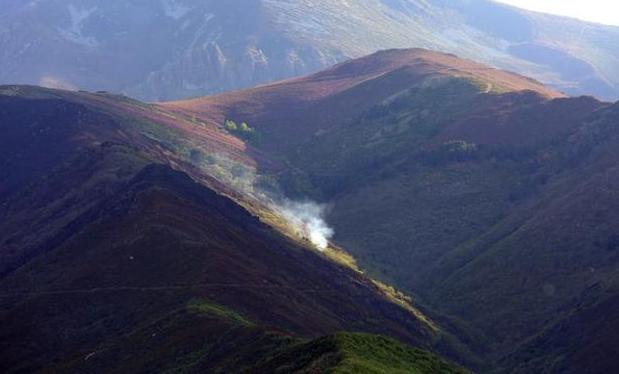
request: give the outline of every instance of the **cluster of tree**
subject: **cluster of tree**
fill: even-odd
[[[230,119],[226,119],[224,123],[224,128],[230,133],[244,140],[253,142],[258,140],[258,133],[255,128],[249,126],[244,120],[239,126],[235,121]]]
[[[225,127],[228,131],[235,132],[254,133],[255,129],[251,127],[245,122],[243,122],[239,125],[233,120],[227,119],[225,122]]]
[[[255,141],[257,138],[257,133],[255,129],[248,125],[248,123],[244,121],[238,124],[233,120],[229,119],[225,119],[224,126],[227,131],[245,140],[251,141]]]

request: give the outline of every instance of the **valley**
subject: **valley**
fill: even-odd
[[[315,74],[215,96],[152,104],[105,92],[70,91],[13,85],[0,87],[0,155],[2,159],[0,193],[0,319],[0,371],[33,372],[48,369],[59,372],[310,372],[314,371],[421,372],[607,372],[615,366],[612,357],[616,343],[617,256],[616,197],[619,106],[587,96],[570,97],[529,78],[447,54],[421,49],[393,49],[345,62]],[[286,204],[317,207],[301,224],[284,213]],[[317,246],[307,220],[328,229]]]
[[[415,297],[473,344],[472,350],[491,352],[484,360],[510,355],[512,349],[565,316],[582,313],[584,299],[592,307],[614,296],[616,258],[614,248],[614,192],[616,106],[587,97],[568,98],[523,77],[485,69],[454,57],[418,50],[394,50],[379,53],[311,76],[221,96],[163,104],[165,108],[214,121],[234,117],[250,123],[263,137],[254,145],[289,166],[274,175],[289,196],[307,196],[331,206],[327,219],[335,231],[334,240],[348,250],[371,275],[391,283]]]

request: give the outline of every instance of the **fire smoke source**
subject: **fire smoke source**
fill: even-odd
[[[334,232],[327,224],[324,218],[326,211],[326,207],[310,201],[301,202],[287,201],[277,208],[282,215],[299,233],[310,241],[319,251],[324,251],[328,246],[329,239],[333,236]]]

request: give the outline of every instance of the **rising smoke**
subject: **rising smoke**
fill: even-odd
[[[289,227],[293,229],[297,235],[310,241],[318,250],[323,251],[328,247],[329,241],[334,234],[334,230],[326,224],[325,218],[327,211],[327,207],[308,200],[300,201],[294,201],[284,197],[277,187],[264,188],[257,182],[261,179],[252,168],[239,163],[224,154],[202,152],[195,148],[188,157],[190,161],[211,176],[246,196],[250,196],[269,207],[287,222]]]
[[[286,200],[272,207],[297,231],[297,234],[309,240],[318,250],[323,251],[328,247],[329,241],[334,233],[333,229],[328,226],[325,220],[326,206],[317,204],[310,201],[305,201],[301,202]]]

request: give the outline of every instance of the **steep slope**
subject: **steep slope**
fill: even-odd
[[[574,310],[569,311],[566,315],[550,326],[503,360],[500,365],[504,371],[518,373],[542,372],[581,373],[608,373],[616,370],[617,345],[619,341],[617,335],[617,330],[608,326],[617,326],[619,322],[617,298],[615,289],[612,296],[602,298],[602,301],[591,301],[600,296],[591,297],[583,296],[584,301]],[[586,291],[597,293],[601,288],[596,283]]]
[[[396,50],[345,63],[319,74],[231,94],[167,104],[163,107],[216,121],[228,118],[248,122],[261,137],[251,144],[281,160],[282,167],[274,175],[288,195],[307,196],[331,205],[328,220],[335,230],[335,241],[351,250],[365,270],[420,297],[429,309],[444,315],[443,324],[452,326],[471,347],[484,355],[488,365],[506,355],[516,355],[504,368],[508,371],[523,363],[529,344],[535,345],[535,366],[523,366],[523,370],[548,368],[561,373],[560,367],[590,365],[591,372],[603,372],[617,363],[613,360],[592,360],[578,350],[597,346],[604,352],[612,352],[612,334],[596,334],[615,329],[614,318],[591,321],[592,330],[583,339],[556,330],[565,324],[581,324],[596,311],[580,313],[583,294],[588,296],[588,305],[608,305],[616,295],[616,200],[615,188],[618,106],[587,97],[565,98],[524,78],[487,69],[465,70],[468,62],[430,52]],[[564,348],[544,350],[544,340],[534,340],[547,329],[560,335],[552,339],[566,342]],[[604,291],[590,295],[586,291],[600,282]],[[348,75],[359,76],[359,81],[351,80]],[[563,366],[546,366],[561,361]]]
[[[32,87],[5,86],[0,89],[0,98],[3,136],[0,140],[2,157],[0,196],[3,200],[3,225],[1,229],[3,241],[1,274],[29,258],[29,251],[33,250],[60,226],[66,225],[116,189],[148,162],[168,163],[192,171],[192,160],[203,166],[202,158],[211,155],[202,180],[212,184],[218,178],[225,181],[230,171],[221,171],[224,165],[230,169],[236,168],[241,175],[251,168],[252,159],[245,154],[246,148],[238,139],[199,123],[165,114],[141,103],[114,96],[46,90]],[[47,189],[51,192],[66,185],[64,179],[49,179],[49,173],[75,173],[77,169],[83,171],[78,175],[70,174],[68,179],[77,178],[77,185],[58,201],[35,200],[27,194],[34,188]],[[83,189],[93,189],[100,192],[86,197]],[[71,164],[67,171],[63,168],[63,164]],[[125,145],[116,151],[117,145]]]
[[[98,0],[86,0],[76,3],[69,0],[57,0],[17,3],[11,0],[2,0],[0,7],[0,83],[23,83],[122,92],[145,100],[170,100],[254,86],[258,84],[317,71],[350,58],[357,58],[381,49],[419,47],[453,53],[534,77],[560,90],[573,94],[589,93],[604,98],[617,98],[619,79],[617,71],[619,28],[592,24],[570,19],[524,11],[486,0],[360,0],[236,0],[224,1],[176,0],[111,2]]]
[[[156,108],[119,97],[11,86],[0,88],[1,148],[7,149],[4,171],[10,184],[0,196],[0,271],[0,368],[3,372],[74,371],[151,372],[154,368],[195,372],[249,370],[261,360],[303,340],[341,331],[362,331],[389,335],[406,343],[439,352],[455,359],[468,361],[455,347],[450,337],[414,308],[386,293],[382,287],[359,272],[335,263],[303,242],[292,240],[225,195],[252,207],[251,195],[238,195],[235,185],[223,183],[212,169],[189,163],[200,145],[205,157],[225,152],[231,157],[238,153],[239,168],[248,157],[239,153],[243,143],[205,124],[165,113]]]
[[[226,305],[262,325],[306,336],[318,336],[329,332],[375,326],[365,331],[387,332],[412,343],[424,345],[432,340],[431,331],[418,322],[405,310],[380,297],[373,285],[362,278],[282,239],[232,202],[200,187],[187,177],[159,165],[144,169],[121,190],[73,221],[51,240],[53,244],[39,250],[38,255],[2,279],[2,296],[11,303],[4,305],[4,320],[8,322],[2,330],[4,346],[2,361],[11,369],[16,363],[24,364],[29,356],[31,370],[57,360],[65,360],[105,349],[106,335],[114,337],[131,331],[144,320],[169,313],[193,297],[202,297],[213,303]],[[69,337],[58,334],[63,330],[72,331]],[[61,305],[73,305],[64,311]],[[32,345],[24,350],[23,343]]]
[[[611,149],[617,145],[611,129],[598,134],[600,125],[612,128],[618,117],[602,115],[603,105],[587,98],[549,101],[514,94],[489,99],[495,109],[483,116],[468,111],[483,105],[483,100],[464,96],[471,91],[453,88],[421,92],[408,97],[409,108],[399,111],[397,102],[376,111],[386,115],[370,116],[352,122],[349,127],[330,134],[326,141],[316,140],[300,148],[290,160],[302,170],[310,170],[299,188],[333,202],[333,210],[329,219],[336,231],[336,240],[351,249],[364,266],[421,296],[434,307],[472,327],[487,337],[490,351],[503,352],[544,328],[545,324],[564,311],[576,308],[581,293],[597,282],[614,284],[617,262],[614,252],[616,231],[614,179],[617,156]],[[603,159],[584,157],[600,147],[607,152]],[[612,320],[607,319],[605,329],[613,330]],[[507,107],[498,105],[497,101],[509,103]],[[598,116],[605,117],[604,121],[593,120]]]
[[[527,371],[527,362],[536,370],[550,368],[553,372],[580,371],[600,373],[616,370],[617,360],[603,360],[594,351],[612,353],[617,312],[610,307],[616,298],[617,261],[616,190],[618,156],[616,151],[618,111],[616,105],[596,112],[571,134],[567,142],[543,151],[549,159],[539,165],[538,174],[546,177],[545,186],[498,224],[482,236],[462,245],[443,260],[435,270],[436,284],[428,293],[453,313],[474,321],[486,331],[495,334],[505,345],[515,338],[504,331],[519,331],[515,339],[534,336],[518,352],[518,361],[510,361],[514,365]],[[478,315],[486,315],[483,322]],[[549,325],[538,334],[549,320]],[[544,345],[549,351],[540,350]],[[510,307],[502,306],[508,302]]]

